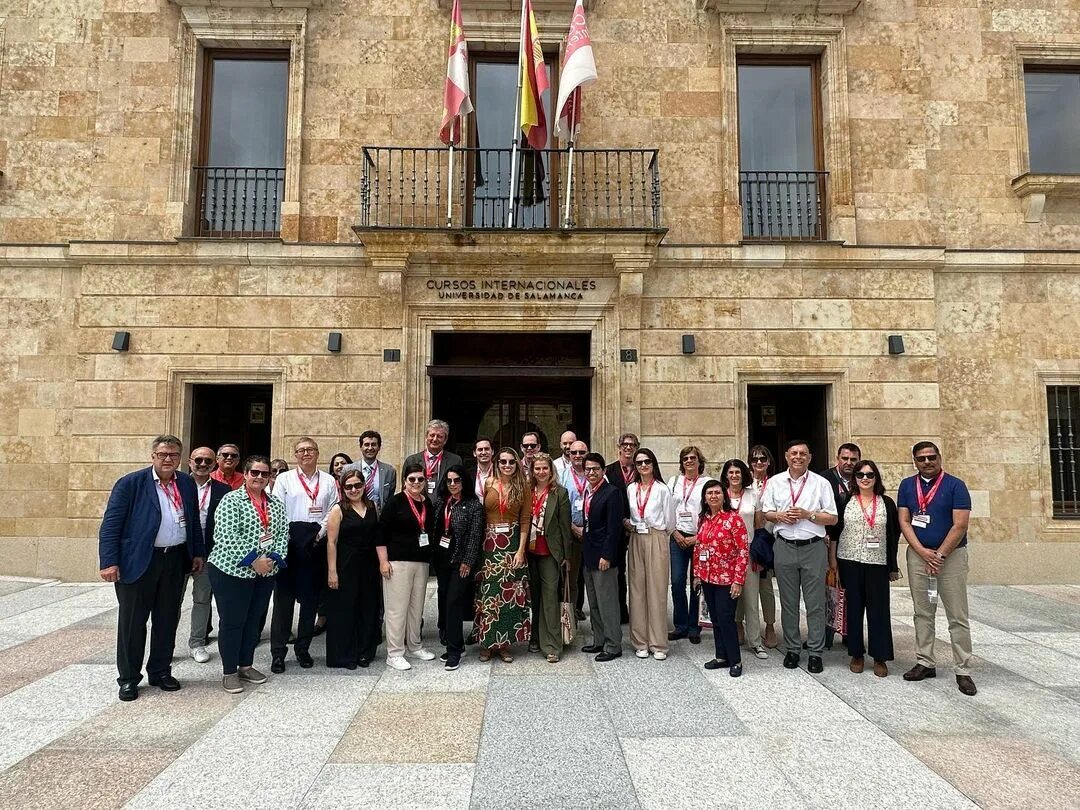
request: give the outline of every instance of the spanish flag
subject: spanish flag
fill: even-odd
[[[542,48],[532,7],[531,0],[524,0],[525,10],[523,21],[521,45],[522,91],[519,115],[520,126],[530,146],[536,149],[546,148],[548,141],[547,123],[542,101],[542,94],[549,89],[549,81]]]

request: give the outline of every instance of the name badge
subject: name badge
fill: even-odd
[[[694,518],[693,512],[686,510],[681,510],[677,512],[677,520],[681,522],[692,522]]]
[[[314,517],[321,517],[323,513],[323,509],[319,506],[313,505],[308,508],[308,512],[309,516]]]
[[[495,524],[494,529],[495,533],[500,534],[509,535],[511,528],[510,524],[504,524]]]
[[[179,528],[186,528],[186,520],[184,514],[177,514],[176,517],[176,522]]]
[[[649,528],[646,522],[639,522],[635,524],[635,530],[637,534],[645,535],[649,533]]]
[[[440,547],[446,549],[450,549],[450,538],[444,535],[439,542]]]
[[[698,558],[702,562],[707,562],[709,555],[709,550],[704,548],[700,550]]]
[[[921,528],[928,528],[931,522],[930,514],[917,514],[912,517],[911,522],[913,526]]]
[[[875,538],[867,538],[866,544],[866,548],[871,550],[875,550],[880,548],[880,541]]]
[[[433,480],[427,480],[427,492],[429,496],[433,495],[435,492],[437,482]]]
[[[272,533],[268,530],[264,530],[260,536],[259,541],[260,546],[265,546],[270,545],[273,539]]]
[[[419,547],[427,547],[429,544],[429,538],[427,532],[422,532],[419,536]]]

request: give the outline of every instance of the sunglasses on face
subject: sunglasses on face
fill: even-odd
[[[538,448],[539,445],[535,443],[523,443],[522,446],[525,449],[534,449]]]
[[[584,469],[587,474],[598,474],[603,472],[603,468],[599,467],[585,467]]]
[[[343,490],[347,492],[362,490],[364,487],[364,485],[359,483],[351,483],[343,485]]]
[[[698,457],[694,455],[689,455],[681,458],[680,461],[684,462],[693,460],[694,461],[698,460]]]
[[[937,460],[939,456],[936,454],[927,455],[914,457],[915,463],[929,463],[933,462]]]
[[[448,485],[462,484],[462,478],[458,477],[453,477],[447,476],[446,481]]]
[[[585,456],[587,451],[571,451],[573,450],[569,451],[569,455],[574,456]]]
[[[768,463],[768,458],[760,456],[756,456],[751,459],[751,463]]]
[[[869,471],[860,471],[854,473],[854,477],[858,479],[873,479],[877,477],[873,472]]]
[[[239,453],[223,453],[218,453],[219,458],[226,459],[235,459],[239,458]]]
[[[197,458],[192,460],[193,466],[208,466],[214,464],[214,459],[210,458]]]
[[[422,484],[426,479],[421,476],[409,476],[406,481],[411,484]]]
[[[640,459],[635,461],[635,465],[640,467],[643,466],[651,466],[652,462],[648,459]]]
[[[287,471],[289,469],[287,468],[276,468],[272,470],[273,474],[277,475]]]
[[[500,466],[512,466],[516,465],[516,461],[512,459],[499,459],[498,462]]]
[[[269,478],[271,474],[269,470],[257,470],[253,469],[249,470],[247,474],[252,478],[258,479],[263,478]]]

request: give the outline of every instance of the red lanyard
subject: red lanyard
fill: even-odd
[[[790,494],[791,492],[792,506],[795,507],[807,483],[809,472],[804,473],[803,479],[799,488],[798,493],[796,493],[790,477],[788,479]]]
[[[444,531],[449,535],[451,520],[451,515],[453,506],[460,502],[460,498],[451,498],[447,503],[444,512]]]
[[[505,516],[509,508],[509,501],[506,496],[502,481],[497,479],[495,486],[498,496],[500,515]]]
[[[586,493],[584,499],[584,512],[587,519],[590,515],[592,499],[595,495],[604,484],[604,480],[601,479],[600,483],[595,490],[591,490]]]
[[[689,509],[688,503],[690,495],[692,494],[698,480],[698,476],[691,480],[684,476],[682,486],[683,497],[682,500],[684,509]]]
[[[636,470],[632,465],[627,473],[628,468],[620,466],[625,485],[628,485],[635,480],[636,474]]]
[[[542,496],[538,497],[535,492],[532,504],[532,514],[534,522],[538,520],[542,512],[550,491],[550,484],[543,492]]]
[[[427,510],[426,509],[426,502],[422,503],[421,511],[417,510],[414,503],[414,499],[407,495],[406,494],[406,499],[413,514],[417,521],[421,533],[425,532]]]
[[[706,544],[717,544],[719,537],[719,527],[723,517],[723,513],[721,512],[714,515],[708,513],[704,518],[698,532],[699,542]]]
[[[476,476],[476,492],[478,497],[482,500],[484,495],[485,481],[491,477],[493,468],[489,468],[485,473],[478,466]]]
[[[915,484],[919,514],[925,514],[930,504],[936,495],[944,477],[944,472],[942,469],[930,490],[924,495],[922,488],[922,481],[918,476]]]
[[[876,496],[873,497],[872,502],[872,508],[870,513],[868,514],[863,504],[861,493],[857,493],[856,492],[860,508],[863,513],[870,530],[874,528],[876,521],[878,504],[878,500]]]
[[[177,486],[175,478],[173,478],[168,481],[160,481],[161,485],[167,497],[175,512],[179,515],[183,513],[182,499]]]
[[[210,492],[211,488],[209,481],[208,481],[202,494],[200,498],[200,511],[205,510]]]
[[[576,489],[579,493],[579,497],[584,497],[587,486],[587,478],[583,476],[583,477],[579,479],[575,471],[571,468],[571,473]]]
[[[636,493],[636,499],[639,517],[643,522],[645,519],[645,509],[648,503],[655,480],[649,482],[649,486],[645,490],[644,498],[642,498],[642,487],[639,481],[638,486]]]
[[[430,479],[434,477],[439,469],[443,454],[441,451],[438,455],[432,456],[428,451],[424,451],[426,477]]]
[[[270,520],[268,499],[265,493],[262,493],[261,502],[257,503],[251,497],[250,492],[247,492],[248,498],[253,507],[264,530],[269,528]]]
[[[314,491],[310,489],[305,479],[304,473],[298,469],[297,474],[298,478],[304,490],[311,500],[312,505],[315,505],[319,492],[321,484],[321,479],[316,471],[316,481]]]

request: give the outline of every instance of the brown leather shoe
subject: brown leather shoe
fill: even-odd
[[[858,674],[864,672],[864,659],[863,655],[858,657],[853,657],[849,664],[849,670],[854,673]]]
[[[920,681],[929,678],[936,678],[936,669],[925,666],[921,664],[917,664],[908,671],[904,673],[903,678],[907,681]]]
[[[887,677],[889,673],[887,665],[884,661],[875,661],[873,669],[874,675],[880,678]]]
[[[971,696],[976,695],[977,691],[976,687],[971,677],[966,675],[957,675],[956,680],[959,691],[966,695]]]

